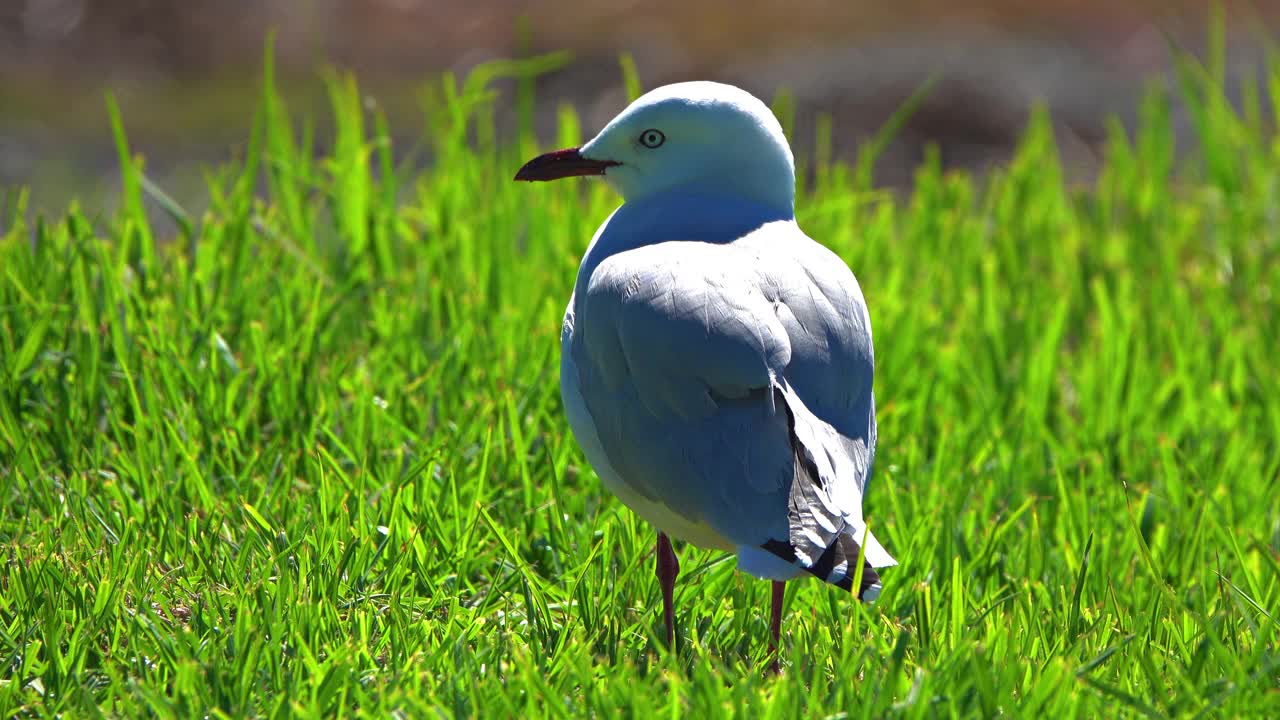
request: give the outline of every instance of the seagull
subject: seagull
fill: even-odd
[[[736,554],[738,570],[772,581],[770,651],[776,665],[786,580],[810,575],[872,602],[882,590],[878,569],[897,564],[869,530],[861,505],[872,470],[877,433],[874,409],[872,334],[861,287],[844,261],[800,230],[794,217],[795,173],[793,154],[777,119],[761,100],[733,85],[700,81],[665,85],[636,99],[585,145],[539,155],[519,169],[515,181],[547,181],[576,176],[601,176],[625,201],[599,227],[585,253],[563,319],[561,338],[561,393],[569,425],[588,460],[610,492],[657,529],[656,572],[662,594],[667,646],[675,647],[674,586],[680,565],[669,538]]]

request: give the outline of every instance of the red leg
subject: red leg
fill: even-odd
[[[780,672],[779,657],[778,653],[785,588],[785,581],[772,581],[772,596],[770,630],[770,654],[771,658],[770,669],[772,673],[776,674]]]
[[[675,580],[679,572],[679,562],[668,537],[665,533],[659,532],[657,537],[656,552],[656,575],[659,581],[662,595],[667,645],[674,650],[675,646],[675,630],[673,596]]]

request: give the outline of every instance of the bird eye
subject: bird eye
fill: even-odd
[[[642,145],[649,148],[656,148],[662,145],[665,141],[665,136],[661,131],[654,129],[648,129],[641,134],[639,140]]]

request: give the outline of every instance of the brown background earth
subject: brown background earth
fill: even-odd
[[[801,111],[800,138],[819,110],[834,115],[836,151],[847,159],[924,80],[937,74],[939,84],[878,166],[877,180],[888,186],[906,186],[927,142],[937,144],[946,165],[980,170],[1007,157],[1034,102],[1049,106],[1071,177],[1086,181],[1096,164],[1108,113],[1129,120],[1146,83],[1171,83],[1170,45],[1202,53],[1208,40],[1210,4],[1202,0],[965,0],[726,2],[612,0],[587,4],[558,1],[351,0],[0,0],[0,186],[32,185],[39,205],[52,208],[74,193],[110,202],[115,162],[106,127],[103,94],[109,88],[120,101],[132,141],[148,158],[149,172],[180,194],[198,197],[198,167],[219,162],[248,131],[264,39],[272,29],[286,80],[305,98],[320,66],[334,64],[356,70],[364,88],[389,110],[395,134],[411,136],[420,126],[415,107],[417,87],[440,70],[464,72],[484,60],[561,49],[573,51],[573,63],[538,81],[540,134],[550,140],[558,102],[576,103],[590,132],[624,104],[617,53],[631,52],[646,86],[699,77],[734,82],[767,98],[783,87],[795,93]],[[1280,23],[1280,0],[1224,3],[1232,83],[1257,70],[1265,53],[1265,36]]]

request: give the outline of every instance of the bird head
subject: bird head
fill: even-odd
[[[725,84],[702,81],[672,84],[655,89],[634,101],[582,147],[553,151],[530,160],[517,173],[515,180],[542,181],[574,176],[601,175],[629,202],[669,192],[723,196],[758,204],[790,216],[794,208],[795,176],[793,155],[778,120],[764,103],[744,90]]]

